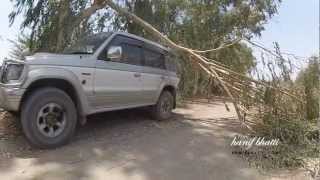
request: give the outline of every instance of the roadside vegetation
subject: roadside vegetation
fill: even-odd
[[[273,51],[251,41],[253,37],[259,37],[264,29],[264,25],[276,14],[281,0],[233,1],[218,0],[214,1],[167,0],[123,0],[119,1],[101,0],[63,0],[59,1],[41,0],[37,1],[29,0],[13,0],[15,7],[9,17],[12,24],[18,15],[25,15],[21,27],[22,32],[31,32],[24,36],[19,37],[12,51],[13,57],[19,58],[23,49],[27,48],[32,52],[42,51],[58,53],[82,37],[94,33],[120,30],[139,35],[163,44],[172,48],[175,54],[181,79],[180,88],[180,98],[200,96],[209,98],[213,95],[229,96],[235,107],[240,121],[247,128],[250,136],[263,136],[269,138],[279,138],[281,143],[276,148],[274,153],[264,153],[258,156],[244,156],[251,164],[264,169],[306,167],[310,161],[319,159],[319,127],[317,123],[319,119],[319,57],[299,58],[281,52],[280,47],[276,42]],[[258,48],[262,53],[259,60],[253,56],[253,48]],[[295,63],[302,59],[308,64],[307,68],[301,69],[302,65]],[[293,80],[292,76],[299,71],[298,77]],[[316,177],[318,165],[313,167]]]
[[[280,143],[278,146],[258,149],[256,151],[262,152],[257,156],[252,156],[248,155],[244,156],[252,165],[263,169],[296,168],[303,167],[309,170],[314,177],[319,176],[320,164],[320,160],[319,156],[320,152],[319,115],[319,100],[320,95],[319,80],[319,57],[311,57],[308,61],[308,66],[300,71],[297,78],[293,80],[278,77],[269,82],[284,87],[294,94],[299,94],[301,101],[293,99],[275,90],[266,89],[260,94],[262,102],[260,105],[254,106],[254,108],[258,107],[257,112],[253,113],[252,119],[255,123],[254,128],[255,132],[250,135],[262,137],[267,137],[270,139],[279,139]]]

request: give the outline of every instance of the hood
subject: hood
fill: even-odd
[[[25,61],[27,64],[42,65],[71,65],[79,61],[92,57],[92,55],[82,54],[63,54],[45,53],[35,53],[35,54],[31,56],[27,56]]]

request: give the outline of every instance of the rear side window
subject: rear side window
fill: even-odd
[[[165,63],[166,69],[173,72],[177,72],[177,66],[176,62],[177,63],[173,55],[171,54],[167,54],[165,57]]]
[[[164,55],[155,51],[150,50],[148,49],[144,49],[145,66],[147,66],[155,68],[165,69],[165,62],[164,58],[165,59]]]

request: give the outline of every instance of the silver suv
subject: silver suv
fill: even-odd
[[[175,71],[175,67],[168,49],[160,45],[137,36],[120,32],[116,33],[101,33],[84,38],[74,45],[69,47],[61,54],[39,53],[26,57],[25,61],[5,60],[1,69],[0,100],[0,107],[8,111],[20,114],[23,132],[32,145],[41,148],[53,148],[67,143],[74,133],[77,123],[85,124],[87,115],[101,112],[146,106],[149,107],[155,119],[161,120],[170,118],[172,109],[175,108],[175,101],[177,85],[179,81]]]

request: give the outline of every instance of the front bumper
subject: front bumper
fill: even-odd
[[[4,85],[0,85],[0,108],[3,108],[4,110],[11,111],[19,111],[19,108],[23,93],[25,92],[25,89],[23,89],[19,87],[10,86]]]

